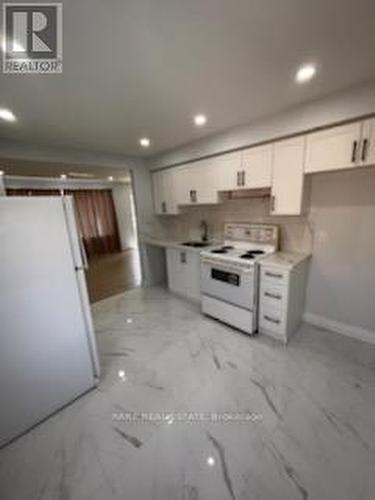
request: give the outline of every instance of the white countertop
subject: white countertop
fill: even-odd
[[[210,246],[200,247],[194,247],[183,245],[181,241],[176,241],[166,240],[149,237],[141,238],[141,243],[153,246],[156,246],[166,248],[175,248],[186,251],[191,251],[199,253],[203,251],[217,246],[222,243],[215,241],[210,241]],[[184,241],[189,241],[188,239]]]
[[[264,265],[286,269],[291,270],[301,262],[311,257],[311,254],[307,253],[291,252],[277,252],[266,257],[260,260],[260,265]]]

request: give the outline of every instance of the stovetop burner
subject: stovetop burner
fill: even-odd
[[[254,259],[255,257],[255,255],[251,253],[247,253],[243,254],[239,257],[242,259]]]
[[[234,246],[229,245],[225,245],[217,249],[211,250],[211,253],[222,254],[228,253],[229,250],[233,250],[234,248]]]
[[[261,255],[265,253],[263,250],[250,250],[240,256],[241,259],[248,259],[250,260],[255,258],[256,256]]]

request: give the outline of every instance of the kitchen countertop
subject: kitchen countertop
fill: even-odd
[[[277,252],[266,257],[260,261],[260,265],[265,265],[289,270],[294,268],[296,266],[301,262],[307,259],[311,258],[311,254],[307,253],[293,252],[285,252]]]
[[[166,248],[174,248],[186,251],[190,251],[194,252],[199,253],[205,250],[216,247],[216,246],[220,245],[220,242],[214,241],[210,241],[210,245],[205,247],[194,247],[183,245],[181,241],[176,241],[159,239],[150,237],[141,238],[141,243],[153,246],[156,246]],[[185,240],[188,241],[190,240]]]

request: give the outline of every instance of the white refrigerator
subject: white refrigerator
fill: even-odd
[[[0,448],[98,384],[99,376],[99,366],[85,277],[85,262],[77,230],[72,197],[4,197],[0,198]]]

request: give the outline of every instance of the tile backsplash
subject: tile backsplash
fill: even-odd
[[[202,219],[208,223],[209,239],[222,240],[225,222],[242,222],[275,224],[279,226],[281,239],[280,246],[282,250],[303,251],[311,252],[312,241],[311,224],[306,216],[289,216],[282,217],[270,216],[270,198],[266,196],[257,198],[246,198],[226,200],[217,205],[205,205],[182,208],[180,216],[160,217],[160,234],[153,236],[175,241],[182,241],[200,239],[200,231],[199,226]]]

